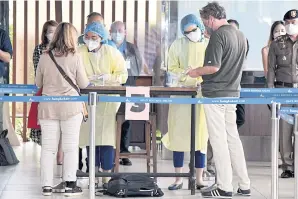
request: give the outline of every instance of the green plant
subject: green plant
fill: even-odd
[[[12,44],[13,42],[13,24],[10,24],[9,27],[9,36]]]
[[[16,134],[22,136],[23,126],[23,119],[21,118],[16,118],[15,121],[15,130]]]
[[[23,118],[19,118],[17,117],[15,121],[15,133],[20,136],[22,137],[23,135]],[[26,130],[27,134],[26,136],[27,140],[25,141],[29,141],[30,131],[31,130],[27,128]]]

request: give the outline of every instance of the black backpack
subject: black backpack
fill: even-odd
[[[112,178],[108,183],[108,189],[103,191],[104,195],[107,195],[117,197],[162,197],[164,194],[152,178],[144,176],[138,175],[123,175],[121,176]]]
[[[10,143],[7,137],[8,131],[9,130],[4,130],[4,131],[0,133],[0,166],[5,166],[18,164],[19,162],[19,161],[16,156]]]

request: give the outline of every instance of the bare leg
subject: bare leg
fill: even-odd
[[[108,183],[111,178],[109,177],[103,177],[102,180],[103,185],[104,184]],[[103,170],[104,173],[109,173],[112,171],[110,170]]]
[[[179,177],[176,177],[174,184],[181,184],[183,182],[183,178]],[[182,173],[183,169],[182,167],[180,168],[175,168],[175,173]]]
[[[197,185],[204,185],[203,176],[204,168],[196,168],[196,181]]]

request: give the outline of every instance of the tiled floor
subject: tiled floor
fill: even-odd
[[[42,199],[44,198],[61,199],[65,197],[62,195],[56,194],[50,197],[45,197],[41,195],[40,178],[39,169],[40,147],[32,143],[27,143],[15,149],[15,151],[20,161],[20,162],[17,166],[7,167],[0,167],[0,199]],[[270,199],[270,195],[271,183],[270,179],[271,173],[269,163],[266,164],[262,163],[255,163],[249,162],[249,172],[252,182],[252,194],[251,199]],[[175,198],[179,199],[196,198],[201,198],[199,191],[195,196],[191,196],[189,191],[187,189],[187,179],[185,179],[185,190],[174,192],[170,192],[166,190],[167,186],[174,180],[171,178],[160,178],[158,181],[159,186],[164,190],[165,194],[164,198]],[[280,199],[287,199],[294,198],[294,179],[280,179]],[[122,168],[122,171],[127,171],[145,172],[146,169],[145,165],[145,161],[137,159],[133,159],[133,166]],[[158,168],[159,172],[165,172],[171,170],[173,170],[170,161],[164,161],[160,160],[158,163]],[[79,184],[84,188],[87,188],[88,183],[88,179],[79,180]],[[88,199],[88,189],[85,189],[83,196],[78,198]],[[234,199],[239,199],[244,197],[235,196]],[[105,198],[103,195],[97,198]],[[235,190],[237,187],[237,183],[235,183]],[[237,182],[237,178],[233,181]],[[60,180],[57,177],[57,182]]]

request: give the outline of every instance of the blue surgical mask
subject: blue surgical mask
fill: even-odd
[[[123,33],[120,33],[116,32],[118,33],[113,33],[111,34],[112,40],[116,42],[116,43],[120,43],[124,40],[124,36],[125,37]]]

